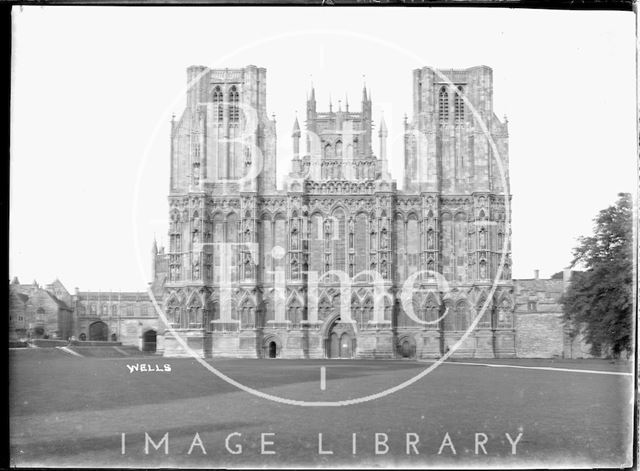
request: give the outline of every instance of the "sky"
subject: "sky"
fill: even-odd
[[[279,179],[289,172],[292,153],[291,131],[296,114],[304,120],[306,95],[313,81],[319,112],[348,98],[352,111],[358,111],[363,81],[372,92],[374,120],[378,122],[383,111],[388,130],[389,169],[400,186],[403,178],[402,122],[404,113],[412,115],[412,69],[427,66],[444,69],[487,65],[493,68],[495,115],[509,118],[509,152],[512,201],[512,254],[514,278],[531,278],[535,269],[545,278],[568,266],[578,236],[591,234],[596,213],[614,203],[620,191],[636,193],[637,161],[635,51],[635,19],[633,13],[457,8],[267,8],[19,7],[13,11],[10,208],[10,277],[45,284],[59,278],[69,290],[144,290],[150,278],[152,242],[167,243],[170,119],[184,110],[187,66],[234,68],[251,64],[267,68],[267,110],[277,118]]]

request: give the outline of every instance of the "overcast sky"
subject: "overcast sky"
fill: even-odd
[[[296,110],[303,120],[306,96],[312,76],[320,111],[348,95],[352,111],[358,109],[364,74],[373,94],[375,122],[383,111],[389,130],[390,170],[400,185],[403,170],[402,115],[411,113],[411,70],[427,65],[439,68],[463,68],[483,64],[494,68],[494,113],[509,116],[514,278],[530,278],[536,268],[544,278],[567,266],[578,235],[589,235],[596,212],[615,202],[618,191],[635,192],[636,164],[635,18],[632,13],[539,11],[490,9],[344,8],[210,8],[24,7],[14,10],[11,153],[10,276],[43,284],[58,278],[69,288],[143,290],[149,281],[151,241],[166,242],[169,174],[169,124],[171,113],[182,114],[188,65],[235,68],[251,64],[267,68],[267,109],[277,117],[279,177],[288,172],[292,151],[291,130]]]

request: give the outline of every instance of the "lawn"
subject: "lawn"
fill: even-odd
[[[501,361],[505,365],[575,369],[580,371],[488,367],[468,362],[445,363],[412,385],[384,397],[364,403],[338,407],[304,407],[282,404],[246,393],[216,377],[193,359],[137,358],[76,358],[57,350],[11,350],[10,355],[11,462],[15,466],[190,467],[399,466],[409,467],[566,466],[618,466],[629,464],[632,423],[632,376],[596,373],[628,371],[628,365],[596,361]],[[217,360],[209,363],[238,382],[272,395],[300,401],[341,401],[381,392],[415,376],[431,364],[410,361],[280,360]],[[326,387],[321,389],[321,367],[326,370]],[[132,373],[127,365],[137,365],[139,370]]]

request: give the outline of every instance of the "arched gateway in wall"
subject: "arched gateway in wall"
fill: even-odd
[[[157,346],[157,332],[152,329],[143,333],[142,340],[143,340],[142,347],[142,351],[149,352],[156,352]]]
[[[89,340],[94,341],[108,341],[108,326],[104,322],[100,321],[96,321],[89,326]]]

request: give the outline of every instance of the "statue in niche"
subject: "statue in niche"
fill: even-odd
[[[291,235],[291,246],[293,250],[297,250],[298,248],[298,226],[296,221],[294,220],[292,224]]]
[[[481,261],[480,264],[480,277],[481,279],[485,279],[486,277],[486,263],[485,261]]]
[[[251,257],[249,253],[245,254],[245,259],[244,263],[245,267],[245,278],[251,278],[253,277],[252,268]]]
[[[479,242],[481,250],[486,248],[486,233],[483,227],[480,231],[479,236]]]
[[[429,229],[427,233],[427,245],[428,249],[433,249],[433,230],[431,229]]]
[[[197,229],[193,231],[192,238],[192,243],[194,243],[194,244],[199,242],[199,233]]]
[[[200,266],[199,261],[195,261],[192,268],[193,274],[193,279],[199,279],[200,277]]]
[[[375,250],[376,248],[376,235],[375,230],[372,229],[371,233],[370,234],[370,248],[371,250]]]
[[[383,278],[387,278],[387,261],[383,259],[381,263],[381,270]]]
[[[325,220],[324,225],[325,235],[325,239],[328,240],[331,238],[331,221],[329,220]]]
[[[383,250],[387,248],[387,234],[386,229],[383,229],[381,233],[381,235],[380,246]]]

